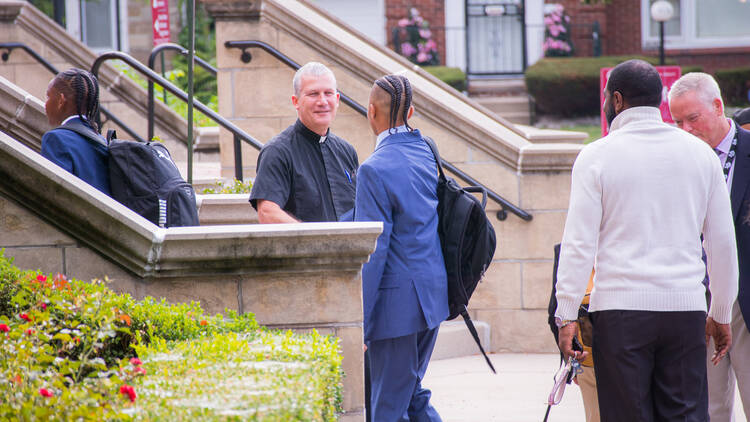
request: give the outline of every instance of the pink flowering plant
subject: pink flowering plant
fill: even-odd
[[[395,51],[406,57],[412,62],[422,66],[439,65],[439,60],[436,43],[432,38],[432,33],[429,26],[429,22],[423,19],[417,8],[411,8],[408,17],[400,19],[397,26],[392,31],[393,41]]]
[[[557,4],[555,5],[550,5],[550,10],[544,15],[545,33],[545,38],[543,44],[543,50],[546,57],[560,57],[573,56],[574,50],[570,35],[570,17],[566,14],[562,5]]]

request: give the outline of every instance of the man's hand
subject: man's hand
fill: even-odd
[[[708,345],[710,337],[713,337],[715,350],[711,358],[711,360],[714,365],[718,365],[721,360],[727,353],[732,343],[732,337],[730,324],[721,324],[715,321],[709,316],[706,321],[706,342]]]
[[[571,356],[580,362],[584,360],[588,356],[588,352],[584,352],[574,351],[572,345],[573,339],[576,335],[578,331],[578,322],[573,322],[559,329],[559,348],[566,359]]]

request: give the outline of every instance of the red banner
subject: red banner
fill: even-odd
[[[681,68],[678,66],[655,66],[660,75],[663,84],[662,95],[662,101],[660,105],[660,109],[663,121],[667,123],[673,123],[673,119],[669,110],[667,94],[673,83],[681,77]],[[608,132],[606,119],[603,107],[604,103],[604,92],[611,68],[602,68],[600,71],[600,113],[602,136],[606,136]]]
[[[170,30],[169,13],[168,0],[151,0],[153,37],[153,45],[156,46],[163,43],[170,42]]]

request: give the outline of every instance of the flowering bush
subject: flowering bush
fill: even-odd
[[[546,57],[559,57],[572,56],[574,51],[572,42],[570,38],[570,18],[565,12],[563,6],[559,4],[550,5],[549,12],[545,14],[544,18],[545,30],[545,39],[543,43],[543,50]]]
[[[226,316],[205,314],[198,303],[172,304],[148,298],[137,303],[128,294],[115,294],[101,281],[86,282],[17,269],[0,251],[0,420],[80,420],[84,421],[151,420],[231,420],[223,409],[206,409],[203,402],[181,400],[165,403],[164,396],[174,392],[161,387],[169,385],[175,374],[166,370],[164,355],[180,356],[184,365],[183,387],[193,396],[210,397],[221,402],[229,399],[228,393],[239,385],[228,382],[223,390],[214,390],[208,382],[224,386],[225,377],[243,379],[243,395],[262,398],[246,402],[249,409],[266,409],[263,414],[275,415],[268,420],[335,420],[335,412],[340,411],[341,359],[336,338],[316,335],[295,335],[261,329],[252,315],[227,311]],[[249,369],[271,365],[267,360],[288,362],[293,371],[266,371],[264,380]],[[244,361],[221,373],[211,368],[232,360],[226,356],[235,354]],[[202,384],[194,381],[190,376],[201,373],[207,380]],[[271,389],[273,398],[267,398],[269,385],[280,390]],[[286,385],[284,380],[291,373],[295,374]]]
[[[432,33],[429,27],[429,23],[420,16],[418,9],[411,7],[408,18],[404,18],[398,21],[398,26],[393,29],[393,39],[395,51],[406,57],[412,62],[422,66],[431,65],[439,65],[439,60],[436,43],[432,38]]]

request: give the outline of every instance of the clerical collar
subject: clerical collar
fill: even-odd
[[[298,119],[295,124],[295,130],[301,134],[308,141],[317,143],[321,144],[325,142],[330,132],[330,128],[327,130],[326,135],[322,136],[316,133],[308,128]]]
[[[735,124],[732,119],[727,119],[730,124],[729,130],[721,142],[717,145],[718,146],[714,149],[719,151],[724,154],[728,154],[732,142],[734,138],[735,132]]]
[[[404,132],[408,132],[408,130],[405,125],[402,125],[397,127],[385,130],[378,134],[376,142],[376,147],[380,144],[382,140],[389,136],[393,134]]]
[[[61,125],[64,125],[69,121],[75,118],[81,118],[84,122],[87,121],[85,117],[83,116],[75,115],[71,115],[62,121]]]

